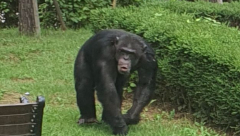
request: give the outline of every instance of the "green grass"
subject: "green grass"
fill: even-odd
[[[8,93],[16,93],[16,95],[24,94],[25,92],[29,92],[32,100],[36,98],[37,95],[43,95],[46,99],[46,105],[44,113],[43,126],[43,136],[103,136],[112,135],[110,127],[104,123],[98,124],[93,124],[78,126],[76,122],[79,117],[79,112],[76,104],[75,93],[73,83],[73,63],[80,46],[93,34],[87,30],[81,30],[75,31],[69,30],[66,32],[43,30],[41,38],[27,37],[18,35],[17,29],[0,30],[0,99],[6,99]],[[151,120],[146,117],[147,112],[141,115],[143,116],[143,120],[138,125],[130,126],[129,135],[134,136],[217,136],[219,135],[212,130],[201,125],[195,125],[186,119],[174,120],[176,119],[164,118],[164,113],[150,113],[155,116]],[[100,120],[101,112],[101,106],[98,102],[97,107],[98,120]],[[6,98],[1,96],[6,93]],[[166,114],[167,116],[171,116],[170,114]]]

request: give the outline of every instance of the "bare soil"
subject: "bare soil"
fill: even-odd
[[[20,103],[19,97],[20,99],[21,95],[21,94],[14,92],[6,92],[6,94],[5,92],[3,96],[0,100],[0,104],[13,104]]]
[[[141,114],[141,120],[144,121],[150,120],[152,121],[157,119],[156,117],[159,115],[161,115],[161,123],[162,123],[166,122],[167,124],[170,120],[169,119],[170,112],[173,111],[174,107],[174,106],[169,103],[163,103],[158,100],[155,101],[147,106],[146,106]],[[194,119],[192,115],[186,112],[175,112],[171,118],[171,122],[175,124],[181,124],[186,123],[190,125],[194,125]],[[0,100],[0,104],[13,104],[18,103],[20,102],[19,98],[23,95],[22,94],[15,92],[5,92],[3,96]],[[130,108],[132,104],[132,100],[133,94],[129,93],[125,93],[124,96],[122,106],[123,110],[129,109]],[[213,129],[220,134],[223,134],[222,129],[218,127],[214,127],[210,125],[206,125],[209,127]],[[70,105],[68,106],[76,107],[76,105],[75,101],[72,100],[71,102],[67,102],[64,104]],[[60,101],[55,100],[53,101],[49,101],[49,104],[54,105],[59,105]],[[12,79],[21,82],[32,81],[32,79],[23,79],[25,80],[19,79]],[[225,135],[228,136],[233,136],[233,132],[229,132]],[[58,98],[57,93],[52,97],[54,98]],[[31,102],[31,97],[29,97],[28,98]],[[98,103],[99,103],[97,100],[95,101]],[[72,97],[70,96],[65,96],[68,97]]]
[[[34,82],[34,79],[32,78],[14,78],[16,77],[10,79],[15,82],[26,83],[30,83]]]

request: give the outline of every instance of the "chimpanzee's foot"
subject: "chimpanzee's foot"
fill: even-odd
[[[122,136],[126,136],[128,132],[128,127],[129,126],[125,125],[122,127],[114,127],[113,130],[113,134],[116,135]]]
[[[78,122],[77,122],[79,125],[89,123],[98,123],[97,119],[95,118],[83,119],[85,118],[79,118]]]

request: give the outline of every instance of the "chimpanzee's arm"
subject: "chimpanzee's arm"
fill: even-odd
[[[114,135],[115,134],[123,134],[123,135],[127,134],[128,129],[124,119],[121,113],[121,106],[120,99],[117,92],[115,85],[116,78],[117,74],[115,60],[114,61],[109,58],[108,60],[106,59],[99,60],[98,64],[95,69],[98,69],[95,74],[97,95],[99,100],[102,104],[103,108],[103,112],[102,119],[106,122],[112,127]]]
[[[150,101],[155,89],[156,76],[157,72],[157,63],[153,55],[151,54],[147,54],[141,61],[141,66],[138,70],[139,79],[137,88],[136,89],[134,96],[133,103],[132,107],[128,110],[127,114],[124,115],[125,120],[127,124],[136,124],[139,122],[140,118],[140,114],[143,109]]]

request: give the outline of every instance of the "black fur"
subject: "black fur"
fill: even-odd
[[[96,89],[98,98],[103,107],[102,119],[110,125],[114,134],[126,135],[128,131],[127,124],[137,124],[140,119],[140,113],[143,109],[150,101],[155,88],[155,80],[157,68],[157,62],[154,57],[154,53],[150,46],[140,37],[134,34],[121,30],[110,29],[112,30],[103,30],[97,33],[88,40],[85,43],[80,50],[75,61],[74,70],[75,86],[77,97],[77,102],[81,116],[79,120],[79,124],[86,123],[96,122],[96,114],[94,92]],[[134,60],[130,61],[132,62],[131,72],[137,70],[138,70],[139,78],[138,84],[134,95],[133,104],[126,114],[122,115],[121,110],[123,87],[128,77],[128,74],[120,74],[117,69],[118,61],[116,60],[117,48],[124,46],[136,50],[136,54]]]

